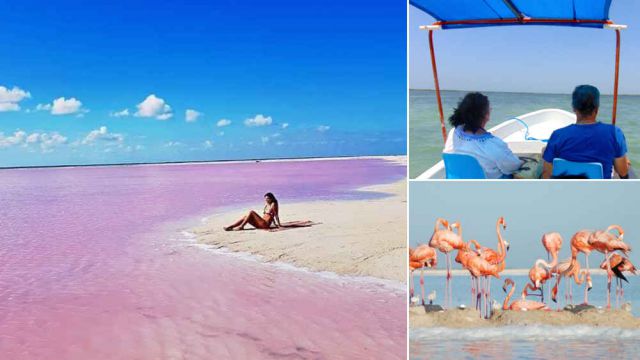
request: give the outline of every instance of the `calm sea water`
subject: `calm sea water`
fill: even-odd
[[[295,271],[202,249],[181,237],[179,232],[192,226],[195,220],[230,206],[262,207],[262,195],[269,190],[278,196],[282,207],[293,200],[358,199],[382,195],[353,191],[360,186],[399,180],[406,175],[406,167],[375,159],[221,164],[200,164],[0,170],[0,354],[7,359],[160,359],[293,358],[404,358],[406,351],[405,293],[382,285],[341,277],[332,278],[302,271]]]
[[[549,326],[511,326],[479,329],[424,328],[410,330],[410,359],[578,359],[601,359],[606,358],[635,359],[640,348],[640,330],[629,330],[580,326],[557,327]],[[468,276],[453,276],[453,305],[470,304],[470,281]],[[589,293],[589,303],[603,307],[606,303],[606,276],[593,276],[593,288]],[[636,317],[640,312],[640,279],[629,275],[630,284],[625,284],[625,301],[631,302]],[[444,293],[444,277],[425,277],[427,294],[435,288],[439,303]],[[502,288],[502,281],[493,279],[491,289],[493,298],[501,304],[505,297]],[[512,300],[518,295],[528,280],[527,276],[505,276],[513,279],[516,283],[516,291]],[[574,304],[583,303],[584,287],[573,285]],[[559,287],[559,298],[564,306],[564,278]],[[545,299],[553,310],[557,304]],[[615,292],[612,292],[612,303],[615,307]],[[419,284],[417,273],[414,280]],[[533,300],[540,300],[535,297],[529,297]],[[418,287],[415,292],[420,292]]]
[[[415,178],[440,160],[443,143],[441,132],[435,91],[429,90],[410,90],[409,108],[410,120],[410,132],[409,137],[410,145],[409,170],[411,178]],[[492,110],[489,128],[513,117],[544,108],[555,108],[571,111],[571,96],[567,94],[543,94],[492,92],[484,92],[490,99]],[[630,158],[634,164],[640,164],[640,96],[619,96],[618,102],[616,123],[623,131],[626,137]],[[442,91],[442,99],[446,120],[451,115],[456,104],[468,92],[458,91]],[[612,100],[612,96],[602,96],[599,120],[610,124]],[[451,128],[447,122],[447,129]]]

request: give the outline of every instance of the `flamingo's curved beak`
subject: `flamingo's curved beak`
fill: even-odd
[[[506,293],[507,289],[506,291],[506,283],[505,286],[504,284],[502,288],[505,293]]]
[[[590,278],[587,282],[588,286],[588,289],[586,290],[590,291],[592,288],[592,282]]]
[[[504,241],[506,248],[507,251],[509,251],[510,247],[510,243],[506,241]]]
[[[620,240],[623,240],[624,238],[624,233],[621,233],[619,237]]]

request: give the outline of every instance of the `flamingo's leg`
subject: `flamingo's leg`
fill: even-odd
[[[410,295],[409,299],[411,300],[411,299],[414,295],[414,283],[413,274],[413,270],[410,270],[410,290],[409,295]]]
[[[611,282],[612,278],[611,273],[612,273],[609,260],[608,259],[608,251],[605,251],[605,260],[607,264],[607,282],[608,280],[607,287],[607,309],[611,308],[610,298],[610,294]]]
[[[450,257],[450,253],[446,253],[447,261],[447,273],[446,278],[445,299],[445,308],[449,310],[449,305],[450,301],[449,297],[449,293],[451,285],[450,280],[451,282],[451,268]]]
[[[471,301],[470,306],[473,306],[474,302],[475,292],[475,288],[474,279],[473,275],[470,275],[471,285]]]
[[[491,277],[487,277],[488,286],[487,301],[487,317],[488,319],[491,315]]]
[[[420,268],[420,281],[422,300],[422,305],[425,305],[425,294],[424,275],[424,266]]]
[[[585,305],[588,304],[588,285],[585,281],[584,296],[584,303]],[[587,275],[590,275],[589,264],[589,259],[588,261],[589,255],[588,253],[585,253]]]

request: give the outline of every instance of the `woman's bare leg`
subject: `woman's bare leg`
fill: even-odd
[[[248,215],[245,218],[240,225],[235,228],[235,229],[240,230],[244,229],[244,226],[248,224],[258,229],[267,229],[269,228],[269,224],[261,217],[254,211],[250,211]]]
[[[228,231],[238,226],[245,220],[247,216],[245,215],[232,224],[224,227],[224,230]]]

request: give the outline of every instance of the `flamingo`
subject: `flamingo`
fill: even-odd
[[[630,246],[623,241],[624,232],[620,226],[616,225],[611,225],[605,231],[600,230],[593,232],[588,241],[590,246],[595,250],[604,254],[608,280],[607,285],[607,308],[611,308],[610,299],[610,292],[612,277],[612,271],[609,259],[609,253],[616,251],[622,251],[626,256],[631,250]],[[617,230],[619,232],[619,236],[614,235],[609,231],[613,229]]]
[[[587,281],[587,288],[589,291],[592,287],[591,277],[585,269],[580,270],[580,263],[576,261],[575,263],[569,258],[558,263],[558,264],[551,268],[551,273],[556,275],[556,282],[551,292],[551,297],[552,301],[557,302],[557,295],[559,283],[564,276],[568,279],[565,288],[565,302],[568,303],[573,301],[570,279],[573,277],[574,282],[578,285],[580,285]]]
[[[421,297],[423,306],[425,303],[424,270],[425,267],[435,267],[437,264],[437,254],[434,248],[431,247],[426,244],[422,244],[413,249],[409,248],[409,260],[411,289],[410,290],[410,296],[413,297],[414,292],[413,271],[420,269],[420,281],[422,297]]]
[[[546,281],[550,279],[551,275],[551,265],[542,259],[537,259],[534,265],[529,272],[529,278],[532,283],[527,283],[522,292],[521,296],[524,301],[529,294],[527,290],[535,291],[539,290],[541,291],[540,295],[544,303],[544,296],[543,292],[541,288]]]
[[[589,240],[592,235],[592,231],[588,230],[580,230],[573,235],[570,242],[571,246],[571,259],[573,267],[577,262],[577,255],[581,252],[585,254],[586,272],[590,277],[589,263],[588,259],[590,253],[593,249],[592,245],[589,242]],[[588,304],[588,289],[585,285],[584,296],[584,304]]]
[[[450,252],[456,249],[460,249],[466,247],[466,245],[462,239],[462,230],[460,224],[457,222],[450,227],[448,221],[438,217],[436,221],[433,234],[429,242],[429,246],[435,248],[446,255],[446,260],[447,270],[445,292],[445,308],[450,307],[451,297],[451,289],[450,285],[451,277],[451,271]],[[458,228],[458,234],[451,230],[454,228]],[[440,229],[440,225],[444,227],[444,229]]]
[[[509,243],[503,239],[500,230],[500,225],[506,230],[506,223],[503,216],[496,221],[496,230],[498,243],[497,248],[497,252],[487,247],[483,247],[475,240],[470,240],[468,246],[474,244],[476,251],[482,259],[493,265],[498,265],[498,273],[501,273],[505,268],[506,264],[505,260],[507,252],[509,248]],[[483,288],[482,294],[485,298],[485,304],[489,304],[490,294],[490,286],[491,282],[489,277],[485,277],[484,281],[486,282],[487,292]]]
[[[563,239],[561,235],[557,232],[544,233],[541,239],[542,244],[547,252],[547,261],[549,261],[551,255],[552,259],[550,265],[552,268],[557,264],[558,258],[558,254],[561,248],[563,243]],[[550,292],[551,290],[550,286],[548,290],[549,292],[548,297],[552,297],[551,296]],[[555,275],[552,271],[551,276]]]
[[[620,300],[624,298],[624,293],[622,280],[628,282],[627,278],[624,276],[623,272],[629,272],[635,275],[637,270],[628,258],[615,253],[610,254],[608,259],[606,259],[600,264],[600,268],[605,270],[609,267],[613,273],[616,277],[616,305],[619,306]],[[607,264],[606,262],[610,262]]]
[[[479,311],[479,293],[476,297],[476,287],[478,286],[477,281],[478,272],[475,272],[468,266],[470,257],[475,256],[475,257],[479,256],[478,253],[470,249],[470,247],[464,247],[466,248],[459,249],[456,255],[455,260],[456,262],[461,264],[462,267],[468,270],[470,274],[471,284],[471,305],[475,304],[475,308]]]
[[[509,278],[504,280],[503,291],[506,293],[508,285],[511,285],[511,289],[508,294],[505,298],[503,305],[503,310],[525,311],[538,310],[547,310],[549,309],[544,303],[525,299],[518,299],[513,302],[509,304],[510,299],[513,294],[515,290],[515,284],[513,280]]]
[[[468,251],[466,257],[463,255],[467,268],[473,276],[477,279],[480,277],[484,278],[487,284],[483,284],[482,291],[482,297],[485,301],[484,306],[481,306],[481,317],[487,317],[489,310],[488,298],[490,298],[490,288],[488,293],[485,290],[490,281],[489,277],[492,276],[500,279],[500,264],[492,264],[480,256],[474,254],[474,252]],[[501,256],[504,261],[504,252]]]

